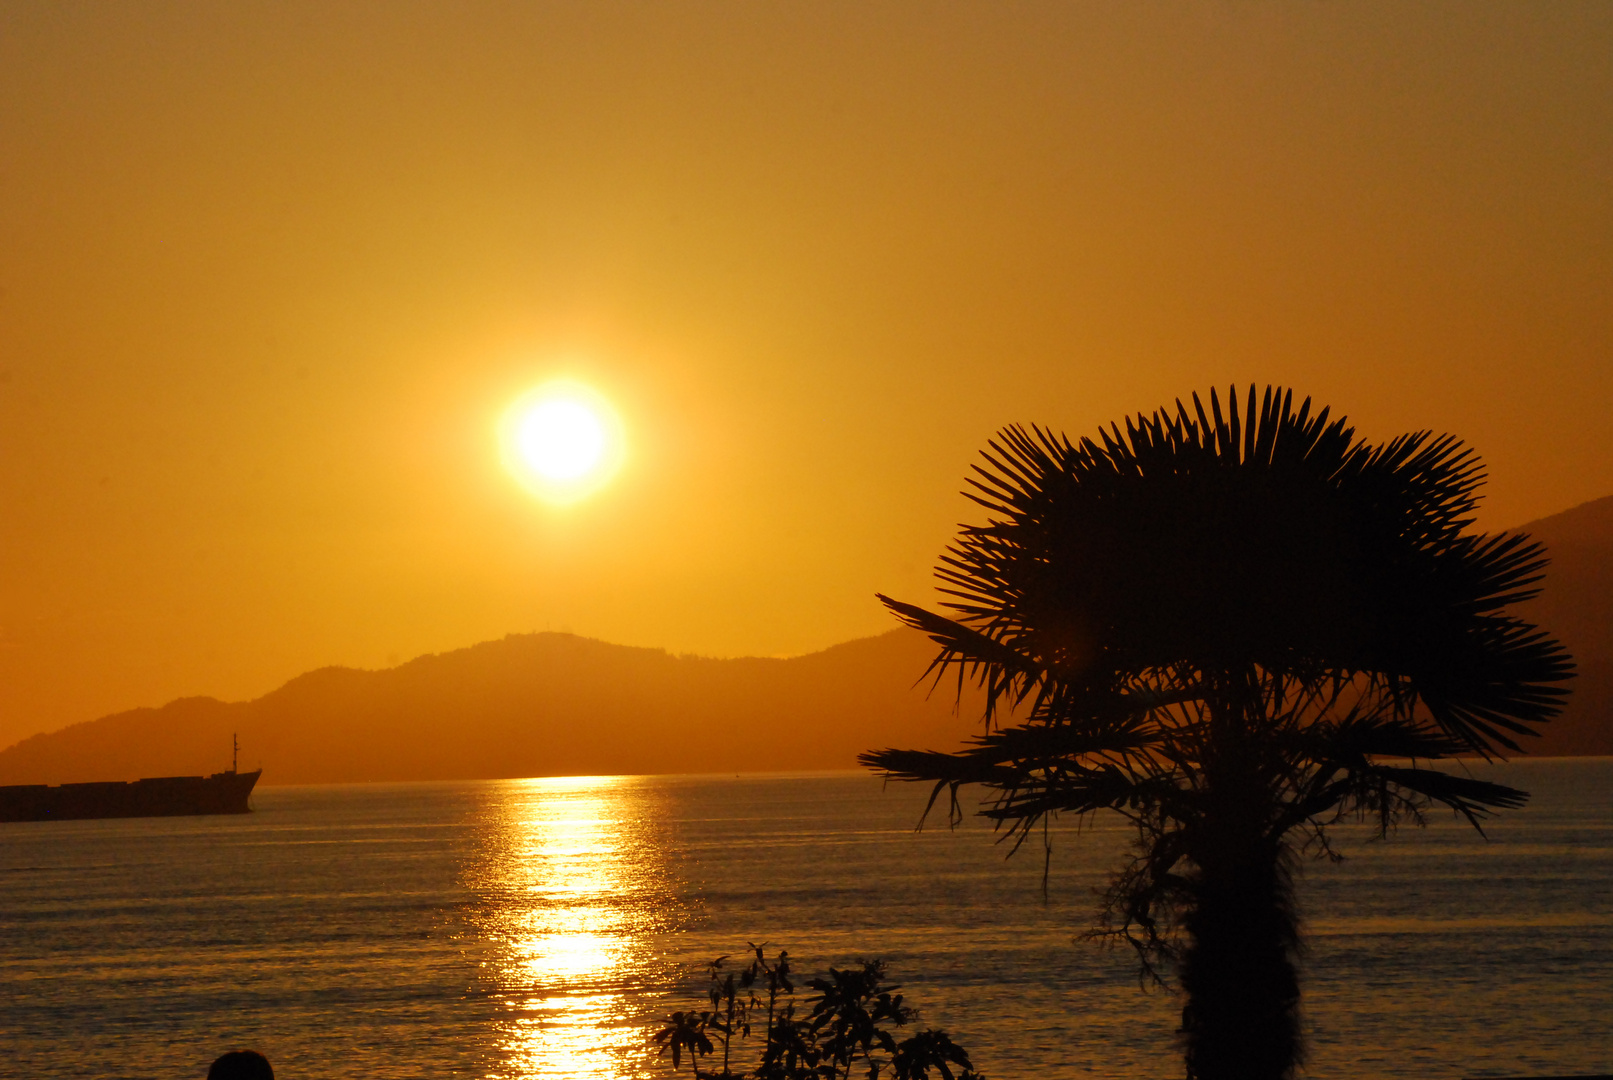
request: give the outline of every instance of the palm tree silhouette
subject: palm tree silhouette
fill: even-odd
[[[958,753],[888,749],[862,755],[862,762],[894,779],[933,782],[931,808],[944,790],[956,822],[959,787],[976,783],[992,794],[983,811],[1019,845],[1052,815],[1116,810],[1138,828],[1137,854],[1115,874],[1096,933],[1131,943],[1152,978],[1174,970],[1185,998],[1182,1031],[1188,1076],[1197,1080],[1278,1080],[1301,1061],[1295,955],[1300,936],[1291,883],[1297,856],[1308,849],[1332,856],[1326,828],[1346,815],[1371,816],[1383,831],[1440,803],[1477,824],[1492,809],[1522,805],[1525,792],[1420,766],[1418,760],[1506,751],[1559,711],[1573,663],[1559,643],[1504,608],[1533,594],[1545,563],[1541,547],[1521,535],[1478,536],[1467,532],[1484,472],[1476,456],[1453,437],[1414,433],[1375,447],[1287,391],[1251,389],[1240,416],[1236,394],[1158,411],[1075,443],[1041,429],[1007,428],[991,444],[965,493],[988,512],[987,524],[964,528],[938,568],[951,618],[880,596],[901,620],[928,633],[942,648],[930,671],[977,679],[986,690],[986,732]]]

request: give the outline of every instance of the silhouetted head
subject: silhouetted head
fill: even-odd
[[[273,1080],[274,1076],[273,1070],[267,1059],[260,1053],[250,1050],[236,1050],[225,1053],[214,1061],[208,1071],[207,1080]]]

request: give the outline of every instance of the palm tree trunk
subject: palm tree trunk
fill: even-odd
[[[1300,1060],[1299,985],[1295,964],[1298,930],[1287,851],[1280,837],[1271,840],[1253,803],[1260,801],[1257,793],[1248,790],[1242,813],[1222,802],[1220,820],[1205,819],[1200,843],[1194,843],[1191,906],[1184,919],[1187,942],[1180,969],[1180,981],[1187,998],[1182,1023],[1188,1080],[1287,1080]]]

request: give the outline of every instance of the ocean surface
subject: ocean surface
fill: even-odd
[[[649,1038],[659,1017],[704,1002],[705,962],[759,941],[788,950],[800,975],[864,957],[883,957],[925,1026],[945,1027],[990,1078],[1181,1076],[1174,1031],[1181,1004],[1168,992],[1142,990],[1130,956],[1077,939],[1097,908],[1094,893],[1130,837],[1118,824],[1056,830],[1046,898],[1039,847],[1008,859],[981,822],[915,831],[926,793],[852,774],[786,776],[573,778],[467,783],[260,788],[250,816],[0,825],[0,1076],[202,1077],[213,1056],[238,1044],[261,1048],[284,1080],[319,1077],[623,1078],[670,1074]],[[1343,863],[1309,862],[1301,885],[1309,945],[1303,974],[1312,1077],[1447,1078],[1613,1072],[1613,758],[1521,762],[1481,770],[1533,792],[1531,805],[1493,820],[1484,836],[1444,815],[1379,842],[1360,826],[1340,831]]]

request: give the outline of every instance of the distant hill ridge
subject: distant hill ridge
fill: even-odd
[[[1613,755],[1613,496],[1608,496],[1510,530],[1524,532],[1545,544],[1550,561],[1540,597],[1516,607],[1516,613],[1540,624],[1565,644],[1575,658],[1579,675],[1569,684],[1572,696],[1563,714],[1547,725],[1543,738],[1527,746],[1532,754]]]
[[[335,667],[309,672],[254,701],[228,703],[209,698],[182,698],[160,708],[136,709],[25,739],[0,753],[0,783],[51,783],[209,772],[228,767],[231,733],[239,732],[243,768],[264,765],[264,784],[487,778],[557,775],[817,770],[854,767],[855,754],[876,744],[951,746],[980,729],[978,695],[955,711],[952,686],[930,694],[914,684],[934,654],[934,645],[915,631],[897,630],[797,658],[716,659],[683,656],[556,633],[515,635],[374,672]]]
[[[553,633],[515,635],[374,672],[334,667],[308,672],[255,701],[231,703],[188,697],[158,708],[135,709],[24,740],[0,753],[0,784],[101,780],[212,772],[227,766],[231,732],[240,733],[244,767],[265,766],[264,784],[485,778],[578,774],[776,771],[850,768],[860,750],[891,745],[946,749],[979,730],[980,696],[972,694],[955,710],[952,683],[931,694],[914,683],[934,654],[934,645],[915,631],[897,630],[793,659],[707,659]],[[1565,641],[1580,667],[1569,706],[1528,749],[1542,755],[1613,754],[1613,496],[1520,527],[1547,545],[1551,560],[1543,595],[1517,609]]]

